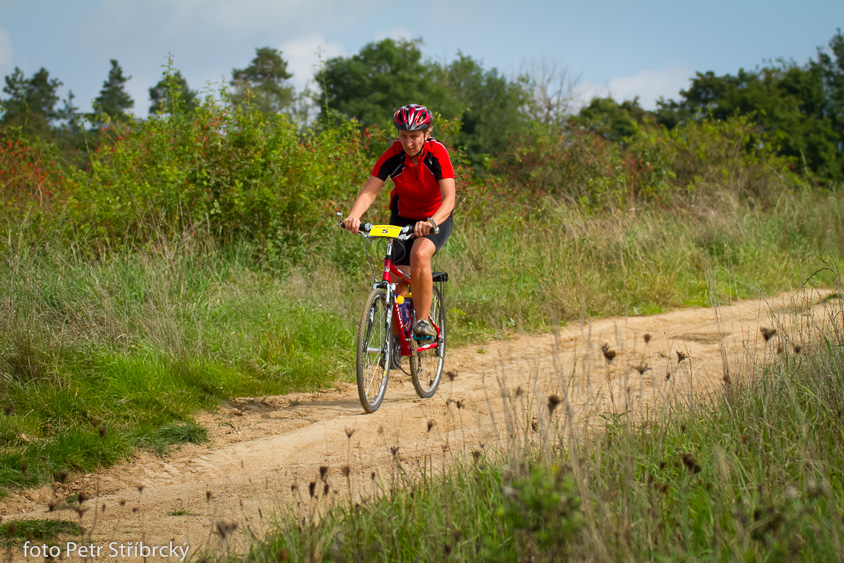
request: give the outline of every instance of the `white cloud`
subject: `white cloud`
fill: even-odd
[[[0,75],[5,76],[11,74],[14,64],[14,58],[15,54],[12,42],[8,32],[4,29],[0,27]]]
[[[411,31],[406,28],[398,26],[387,31],[378,33],[374,36],[376,42],[389,38],[396,41],[403,40],[411,40],[415,38]]]
[[[315,74],[318,70],[320,63],[339,56],[348,56],[345,48],[340,44],[327,42],[322,35],[313,34],[286,42],[279,47],[282,53],[282,57],[288,62],[288,71],[293,74],[291,81],[300,92],[306,85],[313,84]]]
[[[629,76],[613,78],[603,85],[588,83],[584,84],[578,88],[578,97],[583,105],[588,104],[593,97],[605,97],[610,96],[618,102],[635,99],[638,95],[640,107],[650,110],[656,109],[656,101],[661,97],[666,99],[679,97],[680,90],[687,89],[694,73],[684,68],[674,65],[669,65],[659,70],[646,69]]]

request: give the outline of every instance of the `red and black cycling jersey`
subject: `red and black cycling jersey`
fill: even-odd
[[[432,216],[440,206],[442,200],[439,180],[447,178],[455,178],[454,171],[446,146],[430,137],[423,144],[418,167],[413,165],[409,156],[404,152],[401,142],[397,140],[378,160],[370,174],[384,181],[390,176],[395,186],[391,193],[391,202],[398,195],[398,210],[400,216],[411,219],[424,220]]]

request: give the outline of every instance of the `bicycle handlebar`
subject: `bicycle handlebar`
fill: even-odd
[[[416,235],[412,233],[413,229],[413,225],[407,225],[401,228],[401,234],[395,238],[404,241],[416,238]],[[373,226],[371,223],[361,224],[358,234],[367,238],[381,238],[379,237],[371,237],[369,234]],[[345,226],[342,220],[338,224],[339,227],[345,229]],[[342,213],[338,212],[336,216],[342,218]],[[439,228],[431,232],[438,233],[439,229]]]

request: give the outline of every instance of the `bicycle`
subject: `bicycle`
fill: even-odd
[[[448,274],[444,272],[433,272],[433,286],[430,320],[438,335],[430,341],[418,340],[411,334],[415,319],[415,311],[410,303],[405,317],[397,297],[394,275],[410,286],[412,279],[393,264],[393,240],[413,240],[412,226],[374,225],[367,223],[362,226],[358,233],[368,239],[386,239],[386,249],[381,280],[372,285],[372,290],[366,301],[358,330],[356,350],[356,375],[359,398],[366,413],[373,413],[379,408],[384,398],[391,369],[400,369],[403,357],[409,357],[411,381],[418,396],[422,398],[432,398],[436,392],[442,376],[446,346],[446,315],[443,299],[444,283],[448,281]],[[392,329],[393,323],[398,324],[394,335]]]

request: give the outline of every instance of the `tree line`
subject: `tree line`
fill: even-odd
[[[790,158],[818,182],[844,180],[844,38],[840,30],[809,62],[779,61],[751,70],[740,69],[735,75],[697,72],[688,89],[680,91],[676,99],[660,99],[654,111],[643,110],[638,99],[617,101],[609,97],[596,99],[574,111],[573,86],[556,67],[543,67],[511,78],[460,52],[448,63],[423,57],[421,40],[386,39],[365,45],[357,54],[327,59],[314,76],[315,90],[295,91],[283,52],[267,47],[257,48],[255,56],[246,67],[233,69],[227,91],[229,103],[254,107],[267,116],[285,113],[305,130],[335,120],[355,119],[362,126],[389,127],[392,110],[408,102],[426,104],[446,119],[460,124],[450,132],[449,139],[478,171],[507,149],[513,137],[540,128],[555,136],[586,130],[623,145],[645,127],[662,127],[670,131],[688,124],[742,117],[754,128],[748,145],[765,145]],[[128,122],[135,104],[124,88],[129,78],[113,58],[108,74],[89,114],[81,114],[74,104],[72,92],[62,101],[57,94],[62,82],[43,68],[28,78],[19,67],[6,77],[0,102],[0,128],[17,128],[24,136],[54,143],[70,154],[82,152],[96,131],[108,122]],[[202,101],[178,70],[173,69],[149,90],[149,118],[194,110]]]

